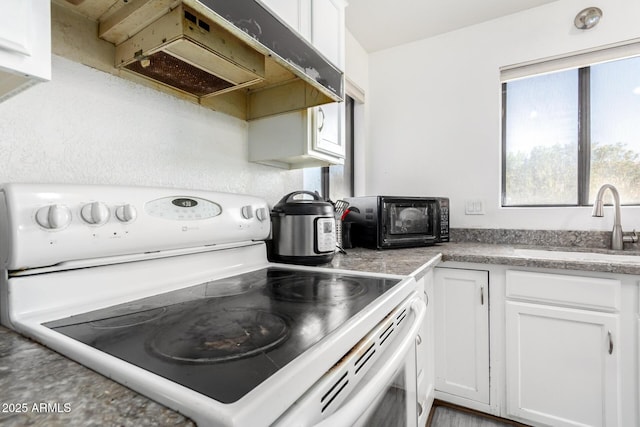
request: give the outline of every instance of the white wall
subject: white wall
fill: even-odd
[[[352,34],[352,33],[347,30],[345,36],[345,72],[346,78],[366,92],[369,80],[369,57],[366,51]]]
[[[52,81],[39,84],[0,104],[0,182],[88,183],[161,186],[247,193],[265,197],[272,205],[288,192],[302,188],[302,171],[286,171],[248,162],[247,122],[221,114],[54,55]]]
[[[612,213],[607,211],[604,218],[591,218],[589,208],[542,208],[532,209],[500,208],[500,94],[499,67],[559,55],[640,37],[640,26],[635,22],[640,13],[640,2],[633,0],[563,0],[468,28],[371,54],[367,103],[370,109],[369,130],[369,156],[366,181],[367,192],[373,194],[443,195],[451,197],[451,222],[453,227],[553,229],[611,229]],[[573,27],[573,20],[578,11],[588,6],[598,6],[605,12],[601,24],[589,31],[579,31]],[[640,208],[623,208],[622,223],[624,229],[640,228]],[[465,200],[481,199],[484,203],[485,216],[464,215]]]

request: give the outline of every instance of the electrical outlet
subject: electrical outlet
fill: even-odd
[[[483,201],[480,199],[476,199],[472,200],[466,200],[465,203],[465,215],[484,215],[484,208]]]

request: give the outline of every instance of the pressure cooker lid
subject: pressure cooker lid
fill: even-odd
[[[272,212],[275,214],[300,215],[334,215],[334,208],[332,204],[322,200],[318,194],[310,191],[295,191],[286,195],[273,207]],[[313,197],[311,199],[300,197],[305,195]]]

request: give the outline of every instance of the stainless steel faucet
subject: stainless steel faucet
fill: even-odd
[[[616,250],[623,250],[623,243],[628,242],[637,242],[638,238],[634,229],[633,236],[623,236],[623,233],[621,225],[620,200],[619,194],[616,188],[610,184],[604,184],[599,189],[595,199],[592,214],[593,217],[603,217],[604,213],[603,204],[604,206],[603,197],[605,192],[608,188],[613,195],[615,216],[614,217],[614,222],[611,241],[611,249]]]

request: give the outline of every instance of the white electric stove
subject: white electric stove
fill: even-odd
[[[6,184],[0,188],[0,315],[3,324],[193,419],[200,426],[387,425],[390,417],[399,425],[417,425],[415,339],[425,311],[412,277],[270,263],[266,256],[265,241],[271,230],[268,204],[260,198],[240,194],[160,188],[75,185]]]

